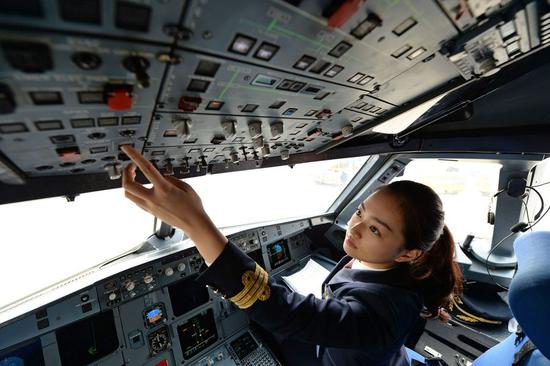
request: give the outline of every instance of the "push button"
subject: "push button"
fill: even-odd
[[[109,108],[113,110],[122,111],[127,110],[131,108],[133,103],[131,95],[125,90],[116,90],[112,94],[108,96],[108,104]]]

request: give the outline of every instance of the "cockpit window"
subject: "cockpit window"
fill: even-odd
[[[66,198],[60,197],[0,205],[0,216],[2,220],[2,251],[0,257],[0,276],[8,280],[2,282],[0,301],[0,309],[10,303],[101,263],[134,248],[147,239],[153,232],[153,217],[135,206],[125,198],[122,189],[88,193],[77,196],[74,202],[67,202]]]
[[[115,189],[78,195],[73,203],[61,197],[0,205],[0,216],[2,220],[2,253],[0,257],[0,277],[11,278],[17,274],[17,281],[3,281],[0,308],[60,281],[115,257],[138,246],[153,233],[153,217],[125,198],[122,189]],[[184,180],[198,192],[209,215],[218,227],[224,227],[324,213],[369,157],[358,157],[299,164],[291,168],[285,166],[214,175],[208,175]]]
[[[309,216],[325,213],[330,206],[363,165],[369,157],[348,158],[299,164],[292,167],[286,166],[243,171],[229,174],[208,175],[185,180],[198,192],[207,211],[214,222],[219,227],[224,227],[304,216]]]
[[[393,180],[413,180],[428,185],[436,191],[442,200],[445,212],[445,221],[457,242],[461,242],[470,234],[490,248],[493,232],[493,226],[488,223],[487,216],[491,202],[491,198],[498,190],[499,173],[502,165],[494,162],[477,162],[465,160],[417,159],[410,162],[406,167],[403,175]]]

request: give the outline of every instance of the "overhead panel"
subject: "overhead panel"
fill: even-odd
[[[291,164],[313,159],[317,153],[331,151],[350,138],[375,132],[374,126],[469,80],[493,74],[547,42],[549,6],[543,2],[516,3],[443,0],[395,1],[375,0],[352,3],[356,6],[344,6],[347,2],[327,0],[275,1],[215,0],[183,1],[32,0],[0,2],[0,149],[4,171],[2,183],[23,184],[51,176],[66,177],[72,192],[89,190],[92,179],[100,179],[104,187],[113,186],[109,179],[118,179],[128,159],[119,149],[121,144],[133,144],[164,173],[181,177],[278,165],[281,159]],[[81,188],[68,180],[76,175]]]
[[[442,41],[448,40],[457,35],[456,29],[436,4],[431,1],[400,2],[372,1],[365,2],[341,28],[327,28],[327,18],[323,16],[323,9],[331,2],[315,1],[301,1],[298,7],[282,1],[211,1],[193,2],[183,24],[192,31],[192,36],[178,43],[180,46],[217,54],[309,76],[359,89],[368,90],[393,78],[438,50]],[[265,42],[277,46],[275,54],[267,60],[257,56]],[[371,82],[363,85],[355,81],[349,81],[358,72],[372,77]],[[235,42],[245,44],[249,39],[249,48],[242,52],[236,51],[232,46]],[[334,76],[327,72],[334,64],[344,68]],[[306,55],[313,61],[303,68],[299,61]],[[230,18],[219,19],[226,14],[233,14]],[[363,25],[363,30],[356,30]],[[396,54],[400,49],[405,51]]]
[[[164,42],[171,42],[176,31],[183,10],[189,0],[167,1],[144,0],[139,2],[130,0],[69,0],[47,1],[25,1],[8,1],[0,6],[0,23],[15,26],[28,26],[63,31],[95,34]]]
[[[0,149],[16,165],[30,177],[36,176],[84,174],[92,172],[103,172],[111,165],[118,164],[125,159],[119,150],[120,144],[132,144],[139,149],[143,147],[165,66],[156,56],[169,48],[102,39],[93,39],[55,34],[3,31],[0,41],[3,51],[0,55],[0,77],[5,88],[13,93],[13,100],[17,107],[10,113],[0,114]],[[33,67],[42,69],[30,71]]]

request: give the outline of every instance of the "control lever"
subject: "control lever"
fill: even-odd
[[[144,88],[148,88],[150,84],[150,78],[146,71],[149,68],[150,64],[148,60],[140,56],[127,56],[123,61],[123,65],[126,69],[135,74],[139,87]]]

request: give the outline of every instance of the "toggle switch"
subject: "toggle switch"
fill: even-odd
[[[173,166],[170,159],[168,159],[165,161],[164,170],[164,175],[168,175],[169,176],[174,175],[174,171]]]
[[[255,162],[255,166],[258,167],[262,166],[261,165],[261,160],[256,151],[254,151],[253,154],[253,158]]]
[[[177,119],[173,121],[173,124],[176,130],[176,133],[179,138],[184,141],[190,136],[191,132],[190,132],[192,125],[192,121],[189,119]]]
[[[111,180],[115,180],[120,178],[122,174],[121,167],[122,166],[118,163],[113,163],[115,164],[109,164],[104,167],[104,168],[107,172]]]
[[[280,155],[282,160],[286,160],[289,159],[289,155],[290,153],[288,149],[284,149],[280,151]]]
[[[265,156],[269,156],[271,153],[270,149],[269,144],[264,144],[264,146],[262,148],[262,154],[265,158]]]
[[[238,163],[239,161],[238,153],[236,151],[232,151],[230,154],[231,160],[234,163]]]
[[[187,158],[189,157],[183,158],[181,167],[182,173],[186,174],[190,172],[188,161],[189,158]]]
[[[264,140],[263,136],[260,136],[253,139],[253,143],[254,149],[258,149],[262,148],[264,144]]]
[[[150,65],[149,61],[143,57],[139,56],[127,56],[123,61],[123,65],[126,69],[135,74],[136,79],[139,87],[142,88],[148,88],[150,85],[150,78],[146,71]]]

